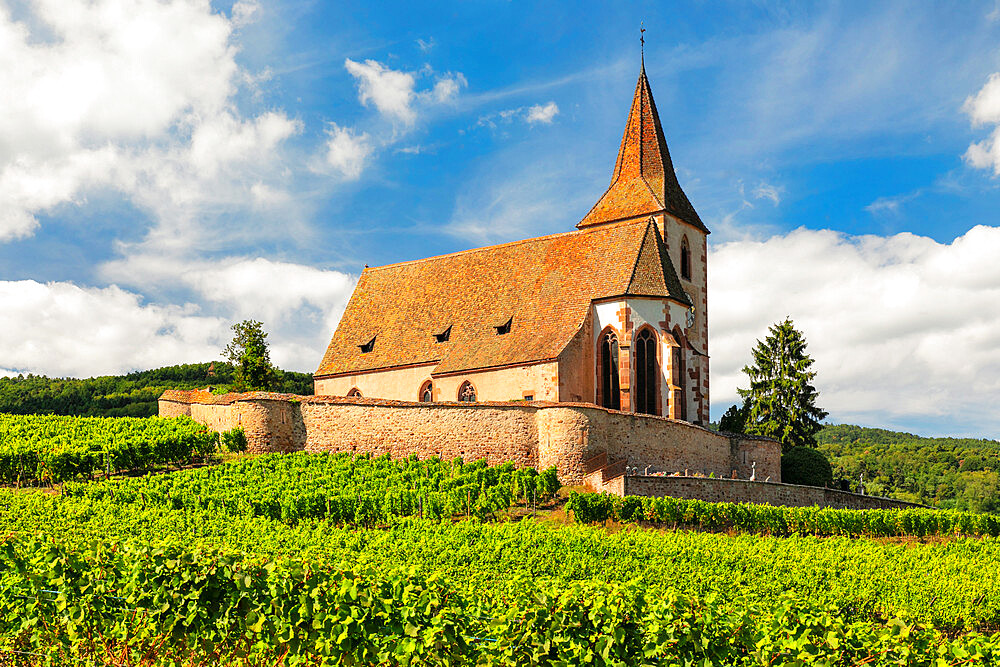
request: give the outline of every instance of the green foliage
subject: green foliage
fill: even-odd
[[[112,498],[117,502],[144,502],[178,510],[210,509],[240,516],[262,516],[291,523],[320,518],[336,524],[371,526],[384,524],[396,517],[411,516],[440,519],[463,515],[492,519],[518,502],[549,499],[559,487],[554,466],[540,474],[531,468],[516,469],[512,463],[491,467],[483,460],[465,464],[461,459],[446,462],[438,458],[419,460],[414,456],[404,459],[319,453],[315,454],[267,454],[220,465],[143,478],[121,478],[98,483],[65,485],[65,494],[95,499]]]
[[[753,364],[743,368],[750,382],[748,389],[738,389],[747,413],[745,432],[777,439],[785,449],[795,446],[816,446],[815,435],[822,427],[821,422],[828,414],[816,406],[818,393],[812,383],[816,373],[809,370],[814,360],[805,353],[806,343],[801,333],[795,329],[790,317],[783,321],[769,327],[769,335],[752,350]]]
[[[831,462],[835,479],[845,479],[855,484],[863,474],[867,491],[874,495],[882,495],[947,508],[981,512],[1000,512],[1000,442],[995,440],[964,438],[927,438],[907,433],[848,425],[826,426],[818,435],[818,448]]]
[[[239,427],[220,433],[220,442],[224,450],[228,452],[235,453],[245,452],[247,448],[247,440],[243,429]]]
[[[58,663],[81,661],[112,664],[174,665],[180,663],[327,665],[350,664],[548,666],[587,664],[621,667],[636,665],[971,665],[1000,660],[1000,637],[968,632],[954,636],[899,615],[886,621],[862,618],[848,607],[820,602],[801,592],[780,592],[765,601],[730,595],[692,596],[669,586],[652,590],[638,582],[522,580],[505,598],[486,605],[461,585],[461,579],[398,565],[380,568],[334,564],[317,557],[282,556],[263,562],[239,553],[202,546],[74,545],[66,539],[5,539],[0,550],[0,649],[42,653]]]
[[[268,334],[263,331],[262,323],[254,320],[245,320],[231,326],[235,336],[222,353],[235,367],[235,384],[238,391],[270,390],[274,388],[275,380],[275,370],[270,361],[267,339]]]
[[[195,456],[203,456],[214,452],[218,435],[187,417],[166,419],[156,418],[120,418],[0,415],[0,484],[22,484],[42,481],[60,482],[101,473],[141,470],[156,465],[187,462]]]
[[[747,403],[741,406],[732,405],[723,415],[719,422],[717,430],[719,431],[738,434],[744,433],[748,416]]]
[[[87,379],[51,378],[29,374],[12,377],[0,377],[0,413],[19,414],[51,414],[81,416],[129,417],[145,417],[157,415],[157,399],[166,389],[191,389],[212,386],[215,393],[226,393],[235,382],[234,367],[224,362],[206,362],[206,363],[171,366],[117,376],[104,376]],[[275,391],[308,395],[313,392],[313,380],[311,374],[275,370]]]
[[[917,508],[885,510],[855,510],[812,507],[789,507],[742,503],[717,503],[668,497],[657,498],[574,492],[570,496],[567,508],[580,523],[598,523],[611,519],[622,522],[644,522],[673,527],[686,526],[714,530],[729,530],[777,535],[803,534],[825,536],[883,537],[953,535],[1000,537],[1000,515]]]
[[[781,478],[784,483],[824,487],[831,483],[833,479],[831,464],[823,453],[813,448],[798,446],[787,450],[781,456]]]

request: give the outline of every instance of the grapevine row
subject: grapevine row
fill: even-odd
[[[1000,637],[969,633],[951,638],[930,627],[895,618],[885,623],[845,620],[841,610],[787,594],[769,606],[735,603],[719,597],[694,598],[671,590],[656,596],[637,586],[581,583],[559,588],[542,582],[524,586],[501,606],[487,609],[464,596],[447,578],[404,570],[381,572],[294,558],[259,563],[231,553],[182,548],[68,549],[55,541],[4,542],[0,561],[0,648],[43,655],[54,663],[77,659],[111,664],[166,665],[181,663],[324,665],[363,664],[480,665],[502,666],[590,664],[601,667],[644,665],[842,665],[950,666],[988,664],[1000,659]]]
[[[664,497],[658,498],[589,493],[571,493],[567,508],[578,522],[590,524],[612,520],[625,523],[650,523],[660,526],[729,530],[777,535],[802,534],[824,536],[842,535],[847,536],[880,537],[949,535],[1000,537],[1000,516],[959,511],[913,508],[885,510],[857,510],[810,507],[789,507],[744,503],[720,503]]]

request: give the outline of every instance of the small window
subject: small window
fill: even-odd
[[[469,381],[465,381],[460,387],[458,394],[458,402],[477,402],[477,396],[475,388]]]
[[[373,336],[371,340],[366,343],[362,344],[358,346],[362,353],[367,353],[372,352],[377,338]]]
[[[529,402],[534,400],[534,396],[531,394],[525,394],[523,400]]]
[[[433,385],[431,381],[426,381],[422,386],[419,394],[419,398],[420,402],[433,402]]]
[[[359,389],[355,387],[348,392],[347,397],[354,398],[361,398],[363,397]]]
[[[511,329],[512,321],[512,316],[507,322],[501,325],[496,326],[497,335],[503,335],[509,333]]]
[[[452,329],[451,325],[440,333],[433,335],[438,343],[447,342],[450,337],[450,333]]]
[[[689,244],[687,237],[686,236],[682,239],[681,246],[681,274],[684,279],[691,280],[691,256]]]

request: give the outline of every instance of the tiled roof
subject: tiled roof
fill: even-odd
[[[415,365],[433,365],[433,375],[556,359],[583,323],[592,300],[628,294],[667,297],[688,304],[655,225],[648,219],[515,242],[415,261],[364,270],[315,376],[321,376]],[[512,319],[511,332],[498,336],[496,328]],[[448,342],[437,342],[434,336],[452,327]],[[359,347],[375,338],[373,350],[363,353]]]
[[[639,77],[610,187],[579,224],[580,228],[613,221],[646,215],[664,210],[682,220],[708,233],[707,229],[678,183],[647,77],[643,66]]]

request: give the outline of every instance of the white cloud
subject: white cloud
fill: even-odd
[[[13,370],[60,376],[84,377],[104,373],[119,373],[171,364],[216,359],[226,339],[228,323],[223,319],[202,315],[196,306],[166,306],[143,304],[139,296],[113,286],[101,289],[83,288],[64,282],[46,284],[28,281],[0,281],[0,301],[5,305],[0,311],[0,366]]]
[[[260,320],[271,334],[272,359],[282,367],[300,370],[312,370],[316,367],[352,293],[357,277],[342,272],[256,257],[231,257],[208,260],[158,254],[136,254],[102,266],[102,275],[112,281],[150,291],[183,289],[190,292],[191,300],[229,323],[248,318]],[[9,366],[0,351],[0,368]]]
[[[755,189],[753,194],[758,199],[770,199],[776,207],[779,203],[780,205],[782,188],[769,184],[765,182],[761,182]]]
[[[250,24],[257,20],[260,12],[260,4],[254,0],[237,0],[232,7],[231,14],[234,25],[240,27]]]
[[[327,130],[328,134],[326,160],[326,164],[337,171],[349,180],[356,180],[361,174],[372,151],[369,134],[365,133],[358,134],[347,128],[342,128],[332,122]]]
[[[453,101],[457,96],[461,89],[467,86],[468,82],[462,73],[449,73],[438,79],[431,92],[432,99],[438,103],[447,103]]]
[[[994,175],[1000,176],[1000,72],[991,75],[987,82],[977,94],[966,99],[963,109],[969,116],[974,126],[992,125],[996,126],[989,137],[983,141],[971,144],[964,157],[968,163],[977,168],[993,169]]]
[[[211,232],[211,223],[225,203],[229,214],[254,201],[249,189],[263,186],[276,193],[286,187],[282,151],[285,140],[301,130],[301,124],[277,110],[246,118],[232,102],[241,82],[259,80],[236,65],[233,27],[254,15],[252,2],[236,3],[231,21],[201,0],[105,0],[71,5],[55,0],[41,0],[31,5],[29,19],[16,22],[4,6],[0,13],[0,149],[0,241],[21,238],[37,229],[39,217],[64,204],[80,204],[92,190],[116,190],[174,232],[174,240],[187,235],[192,245],[200,241],[192,230]]]
[[[393,117],[407,124],[412,124],[416,119],[416,114],[411,105],[414,101],[416,80],[413,74],[391,69],[372,59],[360,63],[347,58],[345,62],[345,68],[357,80],[360,102],[366,105],[370,102],[384,115]]]
[[[994,407],[1000,399],[1000,264],[995,259],[1000,250],[1000,228],[978,226],[948,245],[910,234],[854,237],[834,232],[801,229],[763,241],[734,241],[711,249],[710,297],[713,403],[719,411],[737,400],[736,387],[747,385],[741,369],[749,360],[754,341],[766,335],[768,326],[790,315],[804,333],[814,359],[821,406],[827,408],[835,421],[890,424],[932,417],[968,432],[1000,429]]]
[[[425,40],[418,38],[416,42],[419,48],[422,52],[426,53],[433,49],[436,44],[436,40],[432,37],[427,40]]]
[[[539,104],[506,109],[480,116],[477,122],[477,126],[482,127],[496,128],[498,123],[510,123],[516,120],[522,120],[531,125],[538,123],[551,124],[559,111],[558,106],[553,100],[543,105]]]
[[[558,106],[553,100],[543,105],[533,105],[528,110],[526,119],[529,124],[540,123],[548,124],[552,122],[554,118],[559,112]]]

